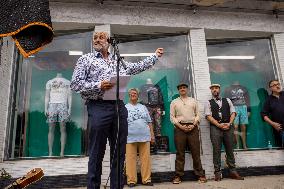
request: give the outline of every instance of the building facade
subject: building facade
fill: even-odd
[[[48,136],[49,130],[45,114],[45,105],[46,83],[59,73],[65,78],[70,80],[77,60],[81,55],[92,51],[91,39],[93,31],[107,31],[119,41],[120,53],[124,56],[126,61],[134,61],[141,60],[145,56],[138,53],[153,53],[156,48],[163,47],[165,51],[164,55],[152,69],[131,77],[128,87],[142,88],[149,80],[161,89],[163,106],[161,119],[162,129],[162,135],[168,137],[167,153],[157,153],[152,155],[153,173],[170,174],[174,171],[175,149],[173,141],[173,127],[169,120],[169,105],[178,93],[176,86],[179,82],[187,82],[190,87],[190,95],[196,98],[200,104],[201,116],[206,102],[212,97],[209,89],[210,83],[220,83],[222,87],[222,96],[226,96],[226,91],[232,91],[232,86],[237,85],[244,87],[249,98],[247,105],[250,110],[249,122],[246,132],[248,150],[243,149],[243,145],[236,147],[235,154],[238,168],[243,169],[250,167],[260,168],[268,167],[283,170],[284,162],[284,149],[274,144],[272,128],[262,121],[259,113],[265,99],[269,93],[267,82],[272,79],[279,79],[283,87],[284,65],[284,21],[283,10],[284,4],[273,1],[249,1],[243,5],[241,0],[234,3],[227,1],[217,1],[210,7],[207,1],[163,1],[148,3],[142,0],[138,5],[134,3],[106,1],[102,3],[87,1],[63,1],[50,1],[50,7],[55,36],[53,42],[45,47],[42,51],[26,59],[21,57],[10,38],[4,38],[1,44],[0,85],[0,168],[4,168],[14,177],[20,177],[29,169],[33,167],[43,167],[46,176],[54,177],[65,175],[85,175],[87,171],[87,117],[84,103],[79,94],[72,93],[72,100],[71,121],[66,125],[67,139],[63,158],[60,155],[60,130],[58,126],[55,131],[53,146],[53,155],[49,157],[48,148]],[[214,176],[212,148],[209,133],[209,124],[202,115],[200,127],[202,146],[202,161],[206,174],[210,178]],[[109,150],[107,148],[104,163],[103,180],[106,181],[109,171]],[[185,169],[193,170],[191,156],[187,153]],[[268,149],[268,144],[272,145],[273,149]],[[129,99],[126,94],[125,103]]]

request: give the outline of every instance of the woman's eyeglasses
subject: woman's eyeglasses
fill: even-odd
[[[269,86],[272,87],[280,86],[280,83],[277,83],[275,84]]]

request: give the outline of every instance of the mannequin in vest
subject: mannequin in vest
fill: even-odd
[[[235,81],[232,85],[226,88],[224,94],[225,97],[230,98],[235,108],[237,114],[235,119],[234,121],[235,133],[234,131],[235,137],[235,142],[237,146],[238,150],[240,147],[240,143],[239,139],[241,136],[242,141],[242,145],[243,149],[247,149],[246,138],[246,125],[248,125],[248,118],[250,114],[250,105],[249,107],[250,101],[248,91],[248,90],[237,81]],[[241,134],[239,134],[239,125],[241,130]]]
[[[50,80],[46,83],[45,108],[45,114],[47,118],[47,122],[49,126],[48,140],[49,156],[53,156],[53,151],[52,153],[54,138],[54,134],[56,123],[59,123],[60,127],[60,131],[61,135],[60,139],[61,143],[61,147],[60,156],[64,156],[64,152],[66,141],[67,134],[66,133],[66,123],[67,121],[68,123],[71,112],[72,96],[70,88],[70,81],[64,78],[63,77],[61,73],[57,73],[56,77]]]
[[[154,85],[152,80],[153,79],[149,78],[146,80],[146,84],[142,85],[140,88],[140,103],[144,105],[145,105],[149,112],[152,121],[156,142],[159,140],[157,138],[161,137],[161,124],[164,107],[164,105],[162,93],[160,88],[158,85]],[[154,150],[152,145],[151,149],[152,153]],[[158,148],[159,150],[159,148],[156,143],[156,151]]]
[[[236,170],[235,160],[233,151],[233,147],[234,129],[233,122],[236,115],[235,109],[230,99],[228,98],[220,98],[220,84],[211,84],[210,88],[212,95],[212,99],[208,101],[205,107],[205,114],[206,118],[210,123],[210,137],[213,149],[213,161],[215,172],[215,181],[221,181],[222,177],[221,166],[221,153],[222,143],[224,144],[226,155],[226,162],[228,166],[230,172],[229,177],[233,179],[240,180],[245,179],[239,175]]]

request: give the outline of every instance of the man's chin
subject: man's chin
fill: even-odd
[[[95,48],[94,47],[95,51],[100,52],[101,52],[102,48]]]
[[[96,51],[100,51],[104,48],[101,46],[94,46],[94,48]]]

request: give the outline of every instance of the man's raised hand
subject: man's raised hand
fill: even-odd
[[[158,57],[161,57],[162,56],[164,52],[163,48],[157,48],[155,52]]]

